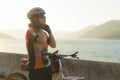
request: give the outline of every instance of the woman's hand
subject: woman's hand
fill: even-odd
[[[52,33],[52,32],[49,26],[47,25],[45,25],[43,29],[48,32],[48,34]]]
[[[48,42],[50,47],[55,48],[56,46],[56,42],[51,30],[49,26],[47,25],[45,25],[43,29],[48,32],[49,36],[49,38]]]

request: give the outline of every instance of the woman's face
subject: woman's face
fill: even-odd
[[[39,17],[39,19],[38,19],[41,25],[46,25],[46,18]]]

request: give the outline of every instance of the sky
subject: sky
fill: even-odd
[[[26,30],[28,28],[27,25],[29,22],[29,21],[26,16],[28,11],[32,8],[36,7],[40,7],[44,9],[46,11],[47,23],[51,28],[54,31],[78,31],[87,27],[90,25],[98,25],[110,20],[120,20],[120,0],[0,0],[0,29],[22,29]]]

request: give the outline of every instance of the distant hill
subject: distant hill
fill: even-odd
[[[64,40],[68,39],[72,39],[72,37],[70,36],[73,32],[60,31],[56,32],[53,32],[53,34],[55,38],[55,39],[62,40],[60,39]]]
[[[120,20],[113,20],[106,22],[100,25],[96,26],[89,27],[81,31],[77,32],[76,36],[77,34],[77,38],[78,37],[81,39],[120,39]]]
[[[23,40],[25,40],[25,36],[26,30],[18,29],[4,29],[0,31],[0,33],[6,34],[10,34],[8,35],[11,36],[16,39]]]
[[[62,40],[60,39],[64,40],[62,39],[66,40],[79,39],[120,39],[120,20],[113,20],[106,22],[100,25],[93,25],[89,26],[86,28],[80,31],[74,32],[69,32],[63,31],[53,32],[53,34],[55,37],[55,39]],[[1,38],[13,38],[13,37],[18,39],[25,40],[25,36],[26,30],[17,29],[19,30],[14,29],[16,30],[1,30],[0,37]],[[10,35],[7,35],[8,34]]]
[[[71,35],[74,35],[72,37],[76,39],[79,39],[79,37],[90,31],[96,27],[98,26],[96,25],[92,25],[90,26],[89,26],[86,28],[82,30],[75,32],[74,32],[70,34],[69,33],[69,37]]]
[[[13,39],[13,37],[9,35],[2,33],[0,33],[0,39]]]
[[[93,25],[89,26],[86,28],[82,30],[75,32],[67,32],[63,31],[55,32],[54,34],[56,39],[70,39],[68,40],[73,39],[120,39],[120,20],[112,20],[108,21],[100,25]]]

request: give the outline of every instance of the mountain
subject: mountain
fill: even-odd
[[[100,25],[89,27],[81,31],[77,32],[77,35],[76,33],[77,37],[79,37],[81,39],[120,39],[120,20],[112,20],[107,22],[106,22]]]
[[[55,39],[60,40],[72,39],[73,38],[69,35],[73,33],[73,32],[61,31],[56,31],[58,32],[53,32],[53,34],[55,38]]]
[[[0,39],[13,39],[13,37],[7,34],[1,33],[0,34]]]
[[[96,27],[98,26],[96,25],[92,25],[90,26],[89,26],[86,28],[82,30],[69,34],[70,35],[68,36],[73,35],[72,37],[76,39],[79,39],[79,36],[81,36],[90,31]]]
[[[79,39],[77,40],[82,39],[120,39],[120,20],[111,20],[109,21],[108,21],[100,25],[93,25],[89,26],[86,28],[80,31],[74,32],[69,32],[63,31],[53,32],[53,34],[55,37],[55,39],[59,40],[63,39],[61,40],[66,40]],[[0,37],[0,38],[5,37],[3,38],[7,37],[11,38],[11,36],[20,40],[25,40],[25,36],[26,30],[19,29],[16,29],[12,30],[1,30]],[[8,34],[10,35],[7,35]]]
[[[8,34],[16,39],[23,40],[25,40],[25,36],[26,30],[20,29],[2,29],[0,32],[4,34]]]

